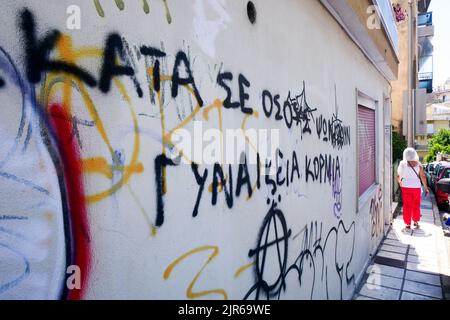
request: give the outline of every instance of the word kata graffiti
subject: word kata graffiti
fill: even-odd
[[[94,0],[94,4],[98,14],[101,17],[105,17],[105,13],[102,6],[100,2],[100,0]],[[168,0],[163,0],[164,5],[166,13],[166,19],[168,24],[171,24],[172,20],[172,19],[167,1]],[[143,4],[143,10],[145,14],[149,14],[150,10],[150,7],[148,3],[148,0],[142,0]],[[125,9],[125,4],[123,0],[115,0],[115,3],[117,7],[121,11]]]
[[[328,119],[320,114],[316,119],[314,115],[318,108],[311,108],[307,101],[305,81],[301,93],[292,97],[290,90],[286,99],[281,107],[279,94],[272,95],[268,90],[264,90],[262,94],[262,106],[267,119],[273,116],[276,121],[283,121],[287,128],[291,129],[293,125],[300,127],[301,137],[305,134],[311,135],[313,133],[311,126],[315,124],[317,136],[320,140],[331,143],[332,147],[340,149],[344,146],[350,145],[350,126],[344,126],[337,113],[333,114],[332,118]]]
[[[327,298],[343,298],[343,287],[345,283],[348,287],[356,277],[350,272],[350,267],[353,257],[355,238],[355,222],[347,228],[341,219],[337,227],[332,227],[324,238],[322,232],[322,224],[315,222],[305,226],[299,233],[292,237],[292,230],[288,229],[286,220],[282,212],[274,202],[263,221],[257,240],[256,248],[249,250],[248,256],[255,259],[255,276],[256,282],[245,295],[244,299],[249,299],[252,295],[257,300],[261,298],[270,299],[275,298],[280,299],[282,293],[288,291],[286,279],[292,272],[296,276],[289,279],[298,279],[299,289],[306,293],[308,298],[313,299],[316,288],[323,289],[327,294]],[[290,243],[301,235],[303,235],[298,254],[292,262],[288,263],[289,259],[288,254]],[[340,286],[333,288],[327,284],[336,280]]]
[[[118,76],[127,76],[131,77],[136,86],[136,90],[139,97],[144,96],[141,87],[135,78],[135,72],[131,66],[127,65],[117,65],[116,60],[117,56],[124,58],[123,42],[120,35],[115,33],[109,35],[106,40],[102,65],[98,81],[89,72],[74,64],[60,60],[52,60],[49,58],[55,47],[62,37],[60,32],[56,30],[51,31],[42,39],[37,39],[35,22],[32,13],[25,8],[20,15],[20,24],[24,34],[26,59],[26,67],[28,79],[31,83],[37,83],[41,81],[42,74],[46,72],[60,72],[74,76],[91,87],[98,86],[103,93],[107,93],[110,90],[112,79]],[[202,100],[193,79],[190,64],[185,53],[181,51],[176,54],[173,72],[172,83],[172,97],[176,97],[178,93],[178,88],[182,85],[191,84],[194,90],[196,97],[203,106]],[[150,47],[142,46],[139,51],[143,55],[158,57],[163,57],[167,54],[159,50]],[[159,63],[158,60],[153,71],[156,91],[158,91],[160,79],[159,76]],[[185,79],[180,76],[180,69],[183,65],[187,74]]]
[[[380,185],[371,200],[370,206],[371,228],[371,234],[372,238],[378,238],[383,232],[383,227],[384,227],[382,207],[383,203],[382,199],[383,197],[382,187]]]
[[[33,84],[40,82],[42,75],[46,72],[59,72],[74,76],[91,87],[98,87],[103,94],[109,92],[113,78],[121,76],[129,76],[133,82],[138,96],[143,97],[141,86],[136,78],[134,69],[129,63],[117,64],[118,57],[122,61],[126,60],[123,39],[119,34],[115,33],[109,35],[106,40],[102,64],[98,81],[90,72],[76,65],[62,60],[53,60],[49,58],[55,47],[62,37],[60,31],[52,30],[42,39],[38,39],[36,35],[36,27],[33,15],[27,8],[20,13],[20,25],[23,32],[25,41],[26,67],[29,82]],[[176,99],[180,86],[191,85],[195,98],[201,108],[204,104],[203,100],[196,85],[192,72],[189,60],[185,52],[180,51],[176,54],[172,75],[169,80],[171,84],[171,97]],[[218,75],[216,83],[226,91],[226,97],[222,106],[227,109],[240,108],[244,114],[252,114],[254,110],[246,106],[246,102],[249,98],[247,91],[251,83],[240,73],[238,77],[239,89],[239,102],[231,102],[232,93],[228,82],[233,80],[232,72],[223,72]],[[166,57],[166,53],[159,49],[143,45],[140,49],[140,55],[154,58],[155,62],[152,68],[153,87],[156,92],[160,92],[162,77],[160,67],[162,58]],[[180,74],[186,74],[185,78]]]

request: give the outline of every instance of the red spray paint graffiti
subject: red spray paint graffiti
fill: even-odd
[[[68,206],[70,214],[73,252],[73,263],[79,267],[81,272],[81,285],[80,289],[70,289],[67,298],[70,300],[78,300],[82,298],[86,288],[89,274],[90,264],[90,240],[88,223],[87,218],[87,211],[84,199],[84,190],[82,178],[82,168],[79,156],[79,146],[77,140],[72,138],[72,122],[70,118],[62,105],[58,104],[51,104],[49,108],[50,119],[54,130],[63,167]]]

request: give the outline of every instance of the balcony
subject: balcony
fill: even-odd
[[[419,80],[419,88],[424,89],[426,89],[426,93],[432,93],[433,91],[433,80],[431,79],[427,80]]]
[[[426,12],[419,14],[418,19],[418,52],[419,56],[418,65],[418,72],[419,88],[427,89],[426,90],[427,93],[432,93],[433,89],[433,54],[434,48],[431,40],[434,33],[434,27],[432,24],[432,12]]]
[[[424,37],[430,37],[434,36],[434,28],[433,21],[432,16],[433,18],[432,12],[427,12],[423,13],[419,13],[417,22],[418,26],[418,36],[419,38]]]
[[[419,27],[425,26],[429,26],[433,25],[432,20],[432,12],[426,12],[424,13],[419,13],[418,16],[418,20],[417,22]]]

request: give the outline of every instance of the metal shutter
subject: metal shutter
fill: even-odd
[[[359,105],[358,108],[358,132],[359,154],[359,196],[361,196],[371,185],[375,183],[376,143],[375,142],[375,110]]]

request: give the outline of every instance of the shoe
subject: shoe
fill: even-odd
[[[414,222],[414,226],[417,228],[421,228],[420,227],[418,222]]]
[[[410,225],[406,225],[405,229],[411,229],[411,226]]]

